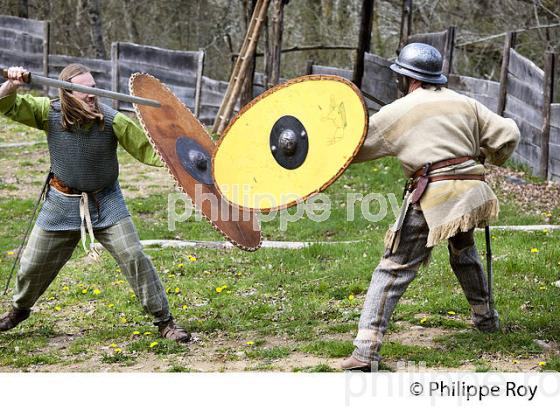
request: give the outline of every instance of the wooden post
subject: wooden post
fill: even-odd
[[[362,0],[361,20],[360,27],[358,47],[353,75],[353,82],[359,89],[361,86],[364,69],[364,57],[365,53],[370,51],[371,41],[371,35],[373,19],[374,0]]]
[[[515,47],[516,37],[516,32],[508,32],[505,40],[502,59],[502,63],[500,77],[500,85],[498,101],[497,110],[497,115],[503,115],[506,105],[507,87],[508,71],[510,55],[510,50]]]
[[[448,28],[445,49],[444,61],[442,71],[447,77],[452,72],[453,54],[454,50],[455,36],[456,28],[453,26]]]
[[[267,80],[266,88],[272,87],[278,84],[280,79],[281,58],[282,44],[283,22],[284,15],[283,10],[288,1],[284,0],[273,0],[272,9],[270,47],[271,49],[270,76]]]
[[[203,49],[199,49],[199,52],[197,66],[197,73],[195,89],[194,108],[194,115],[198,118],[200,110],[201,94],[202,86],[202,82],[204,63],[205,53]]]
[[[44,21],[43,32],[43,76],[48,77],[49,69],[49,64],[50,42],[50,21]],[[49,87],[45,87],[44,91],[47,96],[49,95]]]
[[[399,45],[398,50],[396,50],[397,54],[399,53],[401,48],[406,44],[408,38],[411,34],[412,22],[412,16],[413,0],[403,0],[401,19],[400,33],[399,40]]]
[[[554,89],[555,59],[555,54],[551,53],[546,53],[545,57],[544,78],[544,86],[543,119],[544,117],[543,125],[541,147],[541,161],[540,168],[541,176],[547,180],[550,178],[549,171],[549,145],[551,122],[551,105],[553,101]]]
[[[119,81],[119,68],[118,64],[119,56],[119,42],[113,42],[111,48],[111,90],[118,93]],[[117,110],[119,109],[119,101],[115,99],[112,103],[112,107]]]
[[[312,60],[307,60],[306,65],[306,69],[305,73],[306,75],[310,75],[313,74],[313,69],[314,61]]]

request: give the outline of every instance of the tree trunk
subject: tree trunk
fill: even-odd
[[[267,88],[273,87],[279,83],[280,75],[281,54],[282,46],[283,18],[284,15],[283,10],[284,6],[287,2],[284,0],[273,0],[272,5],[272,11],[270,45],[271,52],[270,53],[271,60],[270,65],[270,76],[267,80]]]
[[[91,29],[91,34],[92,44],[96,58],[101,59],[106,59],[106,55],[104,43],[103,38],[103,34],[101,14],[101,0],[87,0],[87,9],[89,21]]]
[[[135,6],[136,1],[127,0],[123,0],[122,3],[124,18],[124,22],[127,30],[128,36],[129,41],[137,43],[139,39],[139,33],[136,24],[134,16],[133,10]]]
[[[20,0],[18,4],[18,16],[22,18],[27,18],[29,17],[29,13],[28,0]]]

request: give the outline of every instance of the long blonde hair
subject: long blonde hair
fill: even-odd
[[[78,127],[91,121],[96,121],[103,126],[103,115],[99,108],[97,98],[95,102],[95,109],[93,110],[84,102],[73,96],[71,91],[60,88],[59,94],[62,116],[62,126],[66,129],[70,129],[75,126]],[[89,73],[90,71],[87,67],[81,64],[74,63],[65,67],[59,75],[59,79],[65,81],[69,81],[80,74]]]

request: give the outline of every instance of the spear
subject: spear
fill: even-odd
[[[36,74],[27,73],[23,75],[24,83],[33,84],[56,88],[60,88],[68,90],[80,92],[122,101],[155,107],[161,107],[160,101],[144,98],[97,88],[85,86],[66,81],[58,80],[45,77]],[[8,77],[8,69],[2,69],[2,75],[6,80]]]

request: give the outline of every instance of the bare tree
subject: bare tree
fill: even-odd
[[[86,4],[89,22],[91,27],[91,35],[92,45],[94,49],[95,57],[101,59],[107,59],[103,38],[103,31],[101,13],[101,0],[86,0]]]

